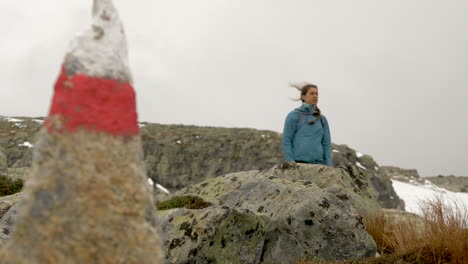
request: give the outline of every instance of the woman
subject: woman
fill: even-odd
[[[320,110],[317,106],[318,100],[318,86],[311,84],[307,84],[301,88],[295,86],[301,93],[300,100],[303,102],[301,107],[297,108],[289,113],[286,118],[283,132],[282,145],[286,161],[290,162],[295,161],[295,162],[319,164],[332,165],[331,152],[331,140],[329,128],[327,120],[325,116],[321,114]]]

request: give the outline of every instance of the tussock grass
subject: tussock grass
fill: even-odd
[[[158,210],[167,210],[177,208],[198,209],[202,209],[211,206],[211,203],[204,201],[202,198],[194,196],[176,196],[172,198],[171,199],[160,202],[156,204]]]
[[[383,264],[398,263],[404,264],[409,263],[437,263],[435,264],[448,263],[459,264],[468,263],[468,208],[461,202],[457,201],[453,201],[451,206],[445,205],[443,197],[437,197],[420,204],[422,217],[414,216],[409,214],[402,217],[395,217],[390,214],[386,214],[382,211],[376,211],[367,213],[364,218],[364,223],[368,232],[373,238],[377,245],[381,257],[372,258],[357,260],[351,260],[339,262],[332,262],[312,260],[307,261],[303,260],[297,261],[296,264],[336,264],[340,263],[357,264],[375,264],[379,263]]]
[[[21,190],[23,186],[23,180],[21,179],[17,179],[13,180],[4,176],[0,175],[0,197],[3,196],[11,195],[21,191]]]

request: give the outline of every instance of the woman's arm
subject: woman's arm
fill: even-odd
[[[291,111],[286,118],[283,131],[282,143],[283,151],[285,158],[286,161],[289,162],[294,161],[294,155],[293,142],[295,135],[297,127],[297,117],[295,117],[295,113]]]
[[[324,156],[324,161],[326,165],[333,165],[331,153],[331,139],[329,126],[326,117],[322,115],[323,123],[323,132],[322,144]]]

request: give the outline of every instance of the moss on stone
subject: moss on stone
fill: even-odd
[[[158,203],[157,204],[157,209],[160,210],[167,210],[176,208],[197,209],[202,209],[211,206],[211,203],[204,201],[202,198],[194,196],[176,196],[172,198]]]
[[[240,252],[248,253],[245,255],[256,255],[258,247],[265,237],[266,227],[268,224],[268,218],[265,216],[261,216],[249,213],[233,211],[224,222],[224,223],[216,233],[213,239],[213,245],[205,251],[206,257],[216,259],[221,263],[245,263],[238,254]],[[245,238],[244,243],[239,243],[235,240],[240,237]]]

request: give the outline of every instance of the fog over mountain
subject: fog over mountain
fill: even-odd
[[[334,143],[343,144],[373,156],[379,164],[418,169],[421,176],[429,176],[438,174],[468,176],[468,111],[466,105],[468,94],[468,2],[461,0],[438,1],[434,0],[388,1],[359,0],[353,1],[259,0],[139,1],[115,0],[125,26],[129,43],[129,56],[137,93],[140,120],[168,124],[186,124],[267,129],[281,132],[285,115],[300,104],[290,99],[298,97],[297,91],[288,87],[289,82],[306,81],[318,84],[320,93],[319,106],[328,118]],[[3,82],[0,88],[0,115],[15,116],[47,116],[53,87],[66,49],[73,36],[89,24],[91,0],[17,0],[0,2],[0,72]]]

